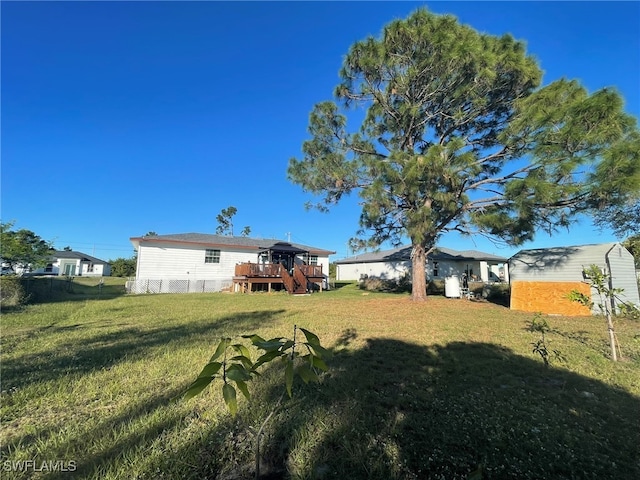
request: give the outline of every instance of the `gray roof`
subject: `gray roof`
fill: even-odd
[[[286,241],[279,239],[267,239],[238,236],[234,236],[194,233],[183,233],[181,234],[173,234],[152,236],[134,237],[130,239],[136,248],[142,242],[157,242],[185,244],[197,244],[214,247],[224,247],[224,246],[254,250],[258,251],[267,249],[279,243],[289,245],[298,249],[315,254],[323,255],[327,255],[335,254],[335,252],[319,248]]]
[[[410,261],[412,246],[402,246],[394,249],[382,251],[365,253],[340,260],[334,263],[340,264],[363,263],[388,262]],[[448,260],[453,261],[485,260],[499,262],[506,262],[507,258],[475,250],[470,250],[458,251],[442,247],[437,247],[435,251],[428,255],[429,260],[444,261]]]
[[[51,253],[51,259],[61,259],[59,258],[67,259],[78,259],[84,262],[88,262],[96,264],[108,264],[108,262],[99,259],[81,252],[64,250],[56,250]]]
[[[600,255],[604,257],[618,242],[608,242],[610,243],[594,244],[590,244],[571,246],[565,246],[531,249],[521,250],[511,257],[513,259],[517,259],[525,257],[566,257],[570,255],[595,254]]]

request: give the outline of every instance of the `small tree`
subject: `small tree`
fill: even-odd
[[[221,235],[229,235],[234,236],[234,231],[233,218],[237,212],[237,208],[233,206],[229,206],[228,208],[220,210],[222,212],[215,217],[218,223],[216,230],[216,234]],[[250,234],[251,230],[250,226],[245,226],[242,231],[241,235],[246,237]]]
[[[127,259],[119,257],[115,259],[108,262],[111,266],[111,276],[118,277],[130,277],[135,276],[136,272],[137,259],[135,257]]]
[[[617,288],[612,288],[610,284],[610,276],[601,268],[596,265],[592,265],[584,270],[585,277],[587,278],[592,288],[596,290],[598,297],[598,303],[596,305],[600,311],[605,316],[611,351],[611,356],[613,361],[617,361],[619,347],[614,329],[613,320],[613,313],[615,308],[616,300],[619,300],[618,295],[623,292],[623,289]],[[572,290],[568,295],[569,300],[575,301],[593,309],[594,303],[590,297],[576,290]]]
[[[16,230],[12,230],[14,222],[0,223],[0,257],[3,263],[7,263],[15,273],[19,268],[35,268],[46,265],[51,255],[52,248],[52,244],[44,240],[33,232],[25,229]]]
[[[273,415],[277,412],[286,393],[291,398],[293,394],[294,375],[298,376],[306,383],[319,380],[319,372],[328,370],[325,360],[331,353],[321,345],[319,338],[313,333],[294,324],[293,339],[278,337],[267,340],[255,334],[243,335],[242,338],[249,339],[254,347],[264,352],[254,363],[251,358],[251,354],[247,347],[241,343],[232,343],[232,338],[223,338],[218,345],[215,352],[196,379],[187,389],[182,398],[190,399],[202,392],[207,386],[217,378],[222,379],[222,396],[231,415],[235,416],[238,410],[237,395],[238,389],[248,400],[252,399],[247,384],[258,376],[258,368],[280,359],[284,375],[285,389],[276,403],[255,434],[255,479],[260,477],[260,440],[265,427]],[[300,341],[297,336],[298,329],[304,334],[306,341]]]
[[[551,330],[545,318],[543,318],[541,314],[537,313],[531,321],[528,328],[531,333],[539,333],[539,339],[531,343],[533,347],[532,352],[539,354],[544,363],[545,367],[549,367],[552,358],[553,358],[563,361],[564,357],[560,351],[556,349],[550,349],[546,336]]]

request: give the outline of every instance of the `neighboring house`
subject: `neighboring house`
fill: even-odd
[[[137,253],[136,282],[128,282],[128,290],[133,293],[188,292],[220,291],[232,288],[237,291],[250,291],[260,289],[283,288],[292,293],[305,293],[314,288],[327,288],[327,276],[329,269],[329,256],[335,252],[319,248],[279,240],[194,233],[179,234],[136,237],[130,239]]]
[[[589,308],[565,298],[574,289],[592,297],[592,301],[596,304],[600,302],[595,291],[590,285],[583,272],[592,265],[598,265],[610,278],[610,287],[624,289],[615,305],[621,302],[630,303],[640,306],[640,301],[633,257],[628,250],[619,243],[596,244],[528,250],[520,251],[509,260],[509,269],[511,281],[511,309],[518,310],[565,315],[590,315]],[[599,308],[594,305],[593,313],[600,313]]]
[[[439,247],[427,257],[426,273],[429,280],[444,280],[446,277],[468,275],[470,280],[487,282],[494,281],[508,280],[508,272],[506,268],[506,258],[474,250],[456,251],[451,249]],[[348,281],[359,280],[365,276],[397,280],[409,274],[411,270],[411,246],[403,246],[398,248],[384,251],[366,253],[343,259],[336,262],[336,281]]]
[[[51,257],[46,266],[31,271],[29,275],[88,276],[110,276],[111,272],[111,267],[109,263],[81,252],[63,250],[52,252]]]

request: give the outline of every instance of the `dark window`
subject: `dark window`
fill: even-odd
[[[205,263],[220,263],[220,250],[215,250],[207,249],[205,253]]]

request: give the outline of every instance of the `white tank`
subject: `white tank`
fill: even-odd
[[[450,298],[461,298],[460,284],[460,280],[458,276],[449,276],[445,278],[445,297]]]

